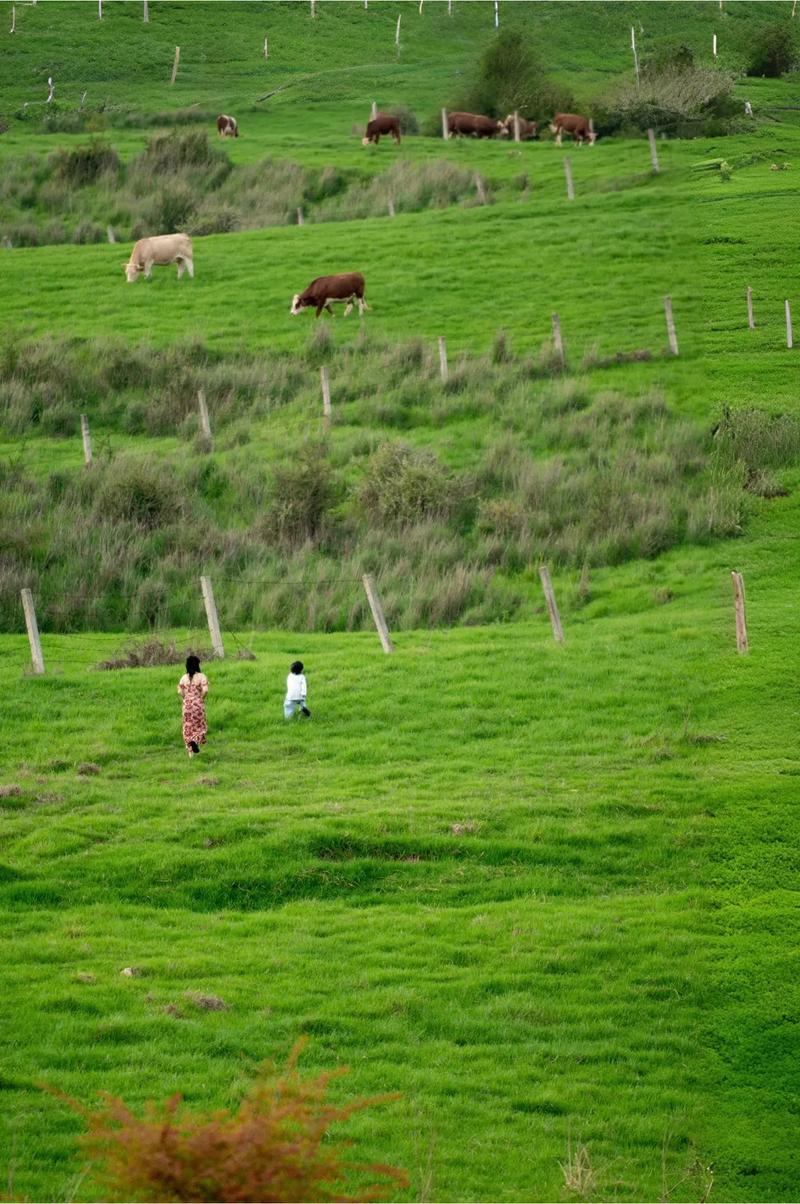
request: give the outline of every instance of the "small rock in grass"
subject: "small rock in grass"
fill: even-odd
[[[217,1011],[228,1010],[228,1005],[220,998],[213,995],[207,995],[197,992],[187,992],[186,997],[199,1009],[205,1011]]]
[[[20,786],[16,784],[9,784],[5,785],[0,785],[0,798],[15,797],[21,795],[22,791]]]
[[[90,972],[80,971],[76,973],[76,980],[82,983],[88,984],[92,984],[96,982],[96,976]]]
[[[121,975],[129,978],[140,977],[142,973],[141,969],[129,966],[122,969],[120,973]]]
[[[77,774],[84,776],[96,775],[101,773],[101,767],[94,763],[83,763],[78,765],[77,770]]]

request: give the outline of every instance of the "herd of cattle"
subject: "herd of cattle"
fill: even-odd
[[[161,266],[176,263],[178,278],[187,270],[190,278],[194,275],[192,242],[188,234],[176,233],[140,239],[135,243],[129,260],[123,265],[128,283],[134,282],[141,273],[149,279],[154,265]],[[306,307],[314,308],[318,318],[324,309],[332,313],[331,302],[345,302],[345,317],[357,302],[360,315],[368,308],[364,300],[365,278],[358,272],[316,278],[302,293],[294,295],[290,313],[297,316]],[[523,141],[538,137],[538,123],[511,114],[503,121],[481,115],[464,112],[447,113],[447,137],[507,138],[514,137],[516,132]],[[577,145],[594,144],[595,136],[590,120],[582,115],[558,113],[549,126],[557,144],[561,144],[563,134],[570,134]],[[396,115],[378,112],[367,124],[363,145],[378,144],[381,135],[391,136],[399,144],[401,140],[400,122]],[[236,118],[222,113],[215,122],[220,137],[240,137]]]

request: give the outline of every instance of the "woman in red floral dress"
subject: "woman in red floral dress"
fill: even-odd
[[[204,700],[209,688],[208,680],[200,670],[200,661],[196,655],[188,655],[186,662],[186,673],[181,677],[177,690],[183,701],[182,713],[183,717],[183,739],[190,758],[200,751],[200,745],[206,742],[207,727]]]

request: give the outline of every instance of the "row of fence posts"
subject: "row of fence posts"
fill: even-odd
[[[29,587],[20,591],[30,648],[33,674],[40,675],[46,673],[33,596]],[[374,578],[371,574],[363,574],[362,582],[373,619],[384,653],[390,654],[395,651]],[[211,578],[203,574],[200,578],[201,590],[214,656],[224,660],[225,652]],[[744,581],[741,572],[732,571],[736,640],[737,651],[741,654],[747,653],[749,648],[746,623]],[[566,642],[548,566],[542,565],[538,571],[551,625],[553,640],[562,645]]]
[[[320,372],[324,428],[329,431],[332,424],[332,406],[329,373],[326,365],[321,365]],[[212,445],[212,434],[209,413],[204,389],[198,391],[198,414],[200,434],[209,451]],[[679,349],[671,298],[668,294],[663,299],[666,326],[670,353],[678,357]],[[562,369],[566,367],[566,358],[559,314],[554,311],[551,316],[552,342],[555,355]],[[90,468],[93,463],[92,444],[88,416],[82,413],[80,421],[85,466]],[[448,358],[445,335],[438,336],[438,350],[441,383],[447,383],[449,378]],[[790,304],[786,299],[785,308],[787,349],[793,348],[792,322]],[[748,286],[746,292],[748,329],[755,329],[752,288]]]

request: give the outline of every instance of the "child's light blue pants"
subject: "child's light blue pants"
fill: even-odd
[[[284,703],[284,716],[287,720],[293,717],[296,711],[304,706],[305,704],[304,700],[286,700]]]

